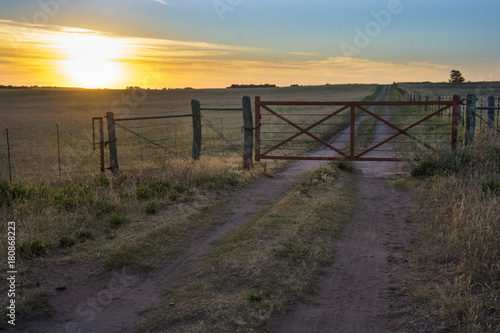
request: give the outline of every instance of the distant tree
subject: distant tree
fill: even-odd
[[[450,74],[450,77],[449,82],[452,83],[463,83],[465,80],[460,71],[456,70],[452,70]]]

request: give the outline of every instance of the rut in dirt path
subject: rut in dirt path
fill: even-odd
[[[356,187],[359,194],[359,199],[354,216],[348,224],[338,245],[337,254],[333,265],[325,269],[325,277],[320,280],[317,296],[312,296],[304,303],[299,304],[289,313],[271,319],[268,326],[271,333],[316,332],[354,333],[365,332],[375,333],[398,332],[407,332],[404,321],[404,310],[406,306],[404,285],[412,277],[406,258],[406,250],[410,245],[412,240],[413,226],[407,222],[407,216],[415,204],[409,194],[391,187],[389,182],[402,172],[402,164],[393,162],[361,162],[357,164],[363,173],[357,175]],[[390,133],[390,129],[379,122],[375,126],[373,142],[380,142]],[[371,151],[368,157],[394,157],[395,147],[388,143],[382,151]],[[390,110],[387,106],[383,111],[385,119],[389,114]]]
[[[77,286],[78,290],[67,290],[64,295],[53,296],[51,299],[58,313],[48,321],[36,321],[29,324],[25,331],[30,332],[48,333],[55,332],[67,332],[67,326],[69,322],[83,332],[133,332],[135,325],[143,321],[147,316],[147,312],[139,314],[142,309],[160,304],[160,296],[163,290],[170,288],[178,288],[189,282],[197,266],[213,248],[211,242],[230,231],[251,221],[259,212],[268,207],[294,187],[302,177],[325,163],[320,161],[297,161],[287,165],[286,169],[279,173],[273,178],[261,179],[243,189],[235,189],[223,195],[222,200],[226,200],[231,212],[220,215],[215,231],[205,229],[197,231],[185,243],[184,250],[176,256],[166,261],[160,270],[147,277],[133,275],[128,277],[126,288],[121,291],[119,295],[107,300],[105,306],[97,308],[91,316],[87,313],[82,314],[82,310],[89,311],[89,307],[85,305],[88,299],[95,299],[99,294],[109,289],[109,284],[114,274],[104,271],[99,271],[89,277],[82,277],[77,274],[67,273],[72,286]],[[341,138],[332,138],[331,142],[336,148],[341,149],[343,144],[334,141],[346,141]],[[388,88],[387,86],[376,100],[387,98]],[[312,156],[321,156],[325,150],[312,154]],[[48,292],[53,293],[53,289]]]
[[[407,193],[389,187],[387,180],[367,174],[357,175],[357,189],[359,193],[359,200],[356,212],[344,231],[343,239],[339,242],[335,261],[333,265],[325,269],[325,277],[321,279],[317,296],[310,297],[307,302],[300,304],[290,313],[270,320],[269,327],[271,333],[316,332],[354,333],[365,332],[383,332],[400,331],[401,316],[400,307],[403,303],[401,297],[404,293],[404,284],[410,273],[404,250],[410,244],[412,228],[406,221],[407,214],[413,206],[412,200]]]

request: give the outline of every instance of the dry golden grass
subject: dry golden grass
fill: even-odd
[[[423,184],[419,190],[424,209],[419,212],[420,220],[425,220],[423,232],[412,258],[423,280],[413,292],[419,301],[430,305],[431,315],[439,326],[447,330],[459,332],[500,332],[500,218],[500,137],[476,137],[475,143],[466,150],[465,154],[469,156],[468,162],[464,167],[462,158],[459,162],[462,167],[458,169],[450,168],[451,172],[441,170]]]

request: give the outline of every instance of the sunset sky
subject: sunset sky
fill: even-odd
[[[79,87],[123,88],[130,85],[153,88],[174,87],[217,88],[233,84],[268,83],[283,86],[294,84],[308,85],[346,83],[389,83],[395,81],[448,81],[450,70],[458,68],[469,81],[500,81],[500,0],[355,0],[345,1],[323,0],[0,0],[0,84]]]

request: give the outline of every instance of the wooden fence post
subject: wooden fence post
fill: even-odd
[[[471,144],[474,136],[475,128],[476,106],[476,94],[470,92],[467,96],[467,104],[465,120],[465,129],[464,142],[465,146]]]
[[[493,96],[489,96],[488,99],[488,107],[489,107],[493,108],[491,109],[488,109],[488,113],[487,122],[488,123],[487,130],[488,134],[490,131],[491,128],[492,130],[494,123],[495,113],[495,109],[493,109],[495,107],[495,99]]]
[[[193,138],[192,153],[192,157],[195,161],[200,159],[201,149],[202,134],[201,115],[201,106],[199,100],[192,100],[191,104],[192,108],[193,128]]]
[[[117,146],[114,112],[107,112],[106,116],[107,120],[108,134],[108,140],[110,156],[110,169],[115,175],[118,171],[119,167],[118,161]]]
[[[249,96],[243,96],[242,99],[243,114],[244,130],[244,139],[243,162],[243,166],[246,170],[250,169],[253,165],[253,136],[254,138],[253,131],[253,120],[251,104],[251,100]]]

